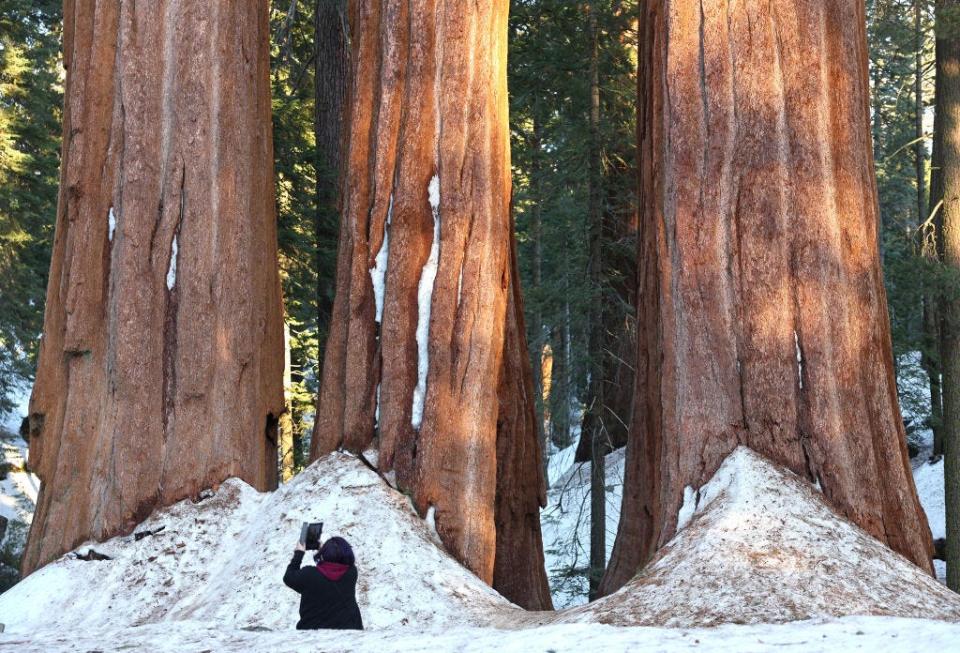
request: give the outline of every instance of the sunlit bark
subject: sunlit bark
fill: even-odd
[[[745,444],[816,483],[836,510],[925,569],[931,570],[931,536],[913,484],[893,374],[889,325],[877,247],[878,210],[870,139],[864,6],[860,0],[746,2],[657,0],[643,4],[640,106],[641,206],[638,379],[633,427],[629,438],[621,525],[603,589],[607,593],[625,583],[674,533],[686,489],[702,487],[736,445]]]
[[[277,483],[277,419],[282,411],[283,334],[273,190],[267,4],[265,0],[201,3],[172,0],[132,3],[97,0],[70,0],[64,7],[65,114],[60,196],[37,378],[30,404],[30,464],[43,482],[23,560],[25,574],[84,541],[127,532],[157,507],[188,497],[233,475],[264,491]]]

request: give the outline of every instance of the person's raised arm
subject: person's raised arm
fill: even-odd
[[[283,579],[284,584],[299,593],[303,590],[299,572],[305,551],[303,544],[298,541],[292,558],[286,569]]]

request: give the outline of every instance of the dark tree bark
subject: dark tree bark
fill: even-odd
[[[941,0],[937,6],[937,37],[938,77],[936,105],[937,118],[940,131],[940,181],[943,195],[942,214],[942,243],[944,264],[954,273],[960,268],[960,3],[955,0]],[[947,586],[960,592],[960,292],[952,283],[944,294],[942,309],[942,330],[943,408],[944,417],[943,440],[945,489]]]
[[[501,0],[474,5],[432,0],[356,0],[350,4],[351,46],[351,84],[346,189],[338,258],[337,287],[311,452],[312,459],[341,447],[357,452],[376,445],[380,471],[395,474],[397,485],[410,491],[421,514],[433,514],[441,539],[452,554],[485,581],[521,577],[537,580],[500,590],[524,607],[548,607],[538,519],[530,519],[533,504],[541,504],[539,444],[536,437],[532,374],[510,372],[528,357],[523,336],[510,337],[520,304],[511,260],[510,171],[506,83],[507,1]],[[497,548],[498,532],[513,533],[515,550],[506,555]],[[499,389],[504,377],[514,390],[506,394]]]
[[[923,128],[924,101],[923,96],[923,52],[925,32],[922,20],[923,9],[927,6],[926,0],[914,0],[914,28],[917,41],[916,49],[914,85],[915,107],[915,140],[914,149],[918,215],[918,232],[920,255],[930,260],[936,260],[935,243],[927,236],[934,231],[928,227],[928,207],[933,207],[934,185],[937,181],[937,171],[931,170],[930,202],[926,195],[925,162],[926,153]],[[925,290],[922,301],[923,337],[921,353],[921,364],[927,376],[931,408],[930,425],[934,435],[934,455],[942,454],[942,403],[940,386],[938,318],[936,314],[935,297]]]
[[[84,541],[126,533],[156,508],[183,499],[234,475],[265,491],[277,483],[277,419],[284,409],[282,319],[272,169],[267,2],[258,0],[205,4],[170,0],[137,3],[73,0],[64,9],[65,114],[61,184],[41,351],[30,407],[30,462],[43,483],[22,564],[25,575]]]
[[[588,208],[590,248],[589,269],[592,296],[588,339],[591,373],[588,401],[582,428],[590,447],[591,493],[589,599],[595,599],[606,564],[606,494],[605,455],[610,451],[609,438],[605,426],[606,414],[603,344],[605,327],[603,261],[604,212],[601,206],[602,186],[600,119],[599,51],[597,16],[593,5],[588,5],[588,37],[590,41],[590,113],[589,117]]]
[[[540,526],[540,508],[546,505],[546,473],[535,411],[534,387],[525,338],[526,331],[515,244],[511,238],[511,275],[503,363],[500,370],[498,390],[497,451],[496,535],[496,555],[494,567],[493,585],[502,595],[529,609],[551,609],[552,600],[543,562],[543,547]]]
[[[925,225],[921,232],[923,256],[929,260],[943,261],[943,194],[942,171],[943,112],[940,105],[943,99],[941,87],[943,78],[942,61],[944,44],[938,36],[935,47],[935,107],[932,143],[931,170],[928,218],[933,223]],[[934,352],[936,356],[927,372],[929,377],[931,401],[931,425],[934,438],[932,456],[943,455],[943,441],[944,423],[942,385],[941,381],[943,353],[942,293],[931,293],[925,296],[924,315],[924,345],[928,352]]]
[[[328,268],[326,262],[332,260],[331,245],[336,242],[341,204],[340,188],[344,178],[344,127],[346,116],[349,73],[349,32],[346,11],[346,0],[315,0],[315,97],[314,128],[316,147],[316,180],[315,247],[317,278],[317,320],[320,343],[324,343],[329,331],[335,288],[335,276]]]
[[[638,383],[633,426],[629,439],[621,525],[602,589],[607,593],[622,585],[674,534],[686,487],[702,487],[736,445],[745,445],[821,485],[825,497],[837,511],[926,570],[931,570],[932,541],[912,478],[894,381],[888,319],[877,245],[878,212],[870,136],[864,6],[859,0],[745,2],[656,0],[643,5],[640,108],[641,204]]]

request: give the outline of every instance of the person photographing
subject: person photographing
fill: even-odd
[[[353,552],[348,542],[340,537],[330,537],[319,547],[320,524],[306,524],[283,577],[284,584],[300,594],[301,598],[299,611],[300,619],[296,625],[296,629],[363,629],[362,619],[356,599],[356,588],[358,573]],[[315,565],[301,567],[306,549],[320,548],[314,557]]]

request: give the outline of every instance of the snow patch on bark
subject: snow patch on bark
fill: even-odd
[[[171,246],[171,251],[166,279],[166,288],[171,291],[176,283],[178,248],[178,235],[175,234]]]
[[[798,368],[798,380],[800,389],[803,389],[803,358],[801,348],[799,342],[799,337],[796,329],[794,332],[796,353]]]
[[[111,206],[108,212],[108,240],[112,242],[114,235],[117,223],[113,207]]]
[[[370,268],[369,272],[371,277],[374,291],[376,311],[375,319],[377,323],[381,323],[385,291],[385,284],[388,261],[389,230],[392,221],[393,199],[392,193],[389,200],[388,212],[386,221],[384,225],[384,233],[382,245],[376,256],[374,266]]]
[[[418,286],[418,320],[416,334],[418,357],[418,371],[417,384],[414,390],[411,419],[412,426],[417,430],[421,427],[429,365],[429,331],[432,296],[438,267],[440,242],[440,190],[439,177],[434,175],[428,185],[428,199],[432,211],[434,226],[433,240],[428,258],[423,267]]]
[[[678,531],[684,528],[689,522],[693,516],[697,506],[698,492],[693,487],[688,485],[684,490],[684,501],[678,513],[677,524],[676,528]]]
[[[434,505],[430,505],[424,519],[429,530],[435,538],[437,543],[441,542],[437,528],[436,517],[436,510]]]

